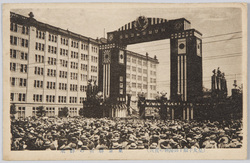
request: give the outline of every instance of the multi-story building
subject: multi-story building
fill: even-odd
[[[22,117],[35,116],[38,107],[43,106],[47,111],[47,116],[53,116],[58,115],[58,111],[64,107],[68,107],[70,116],[78,115],[78,110],[83,107],[83,101],[86,100],[86,94],[87,82],[89,79],[98,80],[98,68],[99,44],[97,40],[87,37],[37,21],[32,13],[27,17],[11,12],[10,17],[10,83],[11,87],[10,96],[10,105],[15,104],[17,111],[16,117]]]
[[[157,78],[157,66],[159,63],[156,57],[152,58],[148,56],[148,53],[145,55],[140,54],[129,51],[127,51],[127,57],[126,78],[126,82],[127,86],[126,89],[128,94],[129,92],[132,96],[131,95],[132,106],[136,106],[136,104],[138,93],[145,93],[147,99],[154,99],[157,93],[157,82],[156,84]]]

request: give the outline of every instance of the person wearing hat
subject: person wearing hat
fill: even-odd
[[[139,140],[137,143],[137,149],[145,149],[145,148],[144,144],[142,140]]]
[[[134,143],[130,143],[132,144],[128,145],[127,149],[137,149],[137,145]]]

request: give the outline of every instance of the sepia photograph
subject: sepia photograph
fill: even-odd
[[[66,3],[50,4],[43,3],[39,4],[3,4],[3,138],[3,160],[111,160],[205,159],[247,159],[247,5],[243,3],[191,4],[109,3]]]

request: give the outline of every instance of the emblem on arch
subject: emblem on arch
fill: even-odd
[[[148,19],[144,16],[139,16],[133,24],[135,29],[138,31],[144,31],[148,26]]]

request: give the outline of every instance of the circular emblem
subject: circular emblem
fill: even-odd
[[[105,58],[108,59],[109,57],[108,53],[107,55],[106,53]]]
[[[175,30],[180,30],[183,25],[183,23],[181,22],[177,22],[177,24],[176,22],[174,26]]]
[[[114,40],[113,39],[113,34],[109,34],[108,39],[110,41]]]
[[[120,55],[120,59],[123,59],[123,55]]]
[[[144,16],[139,16],[134,23],[135,24],[133,24],[135,29],[139,31],[141,31],[145,30],[148,26],[148,19]]]
[[[182,42],[179,46],[180,49],[184,49],[185,46]]]

